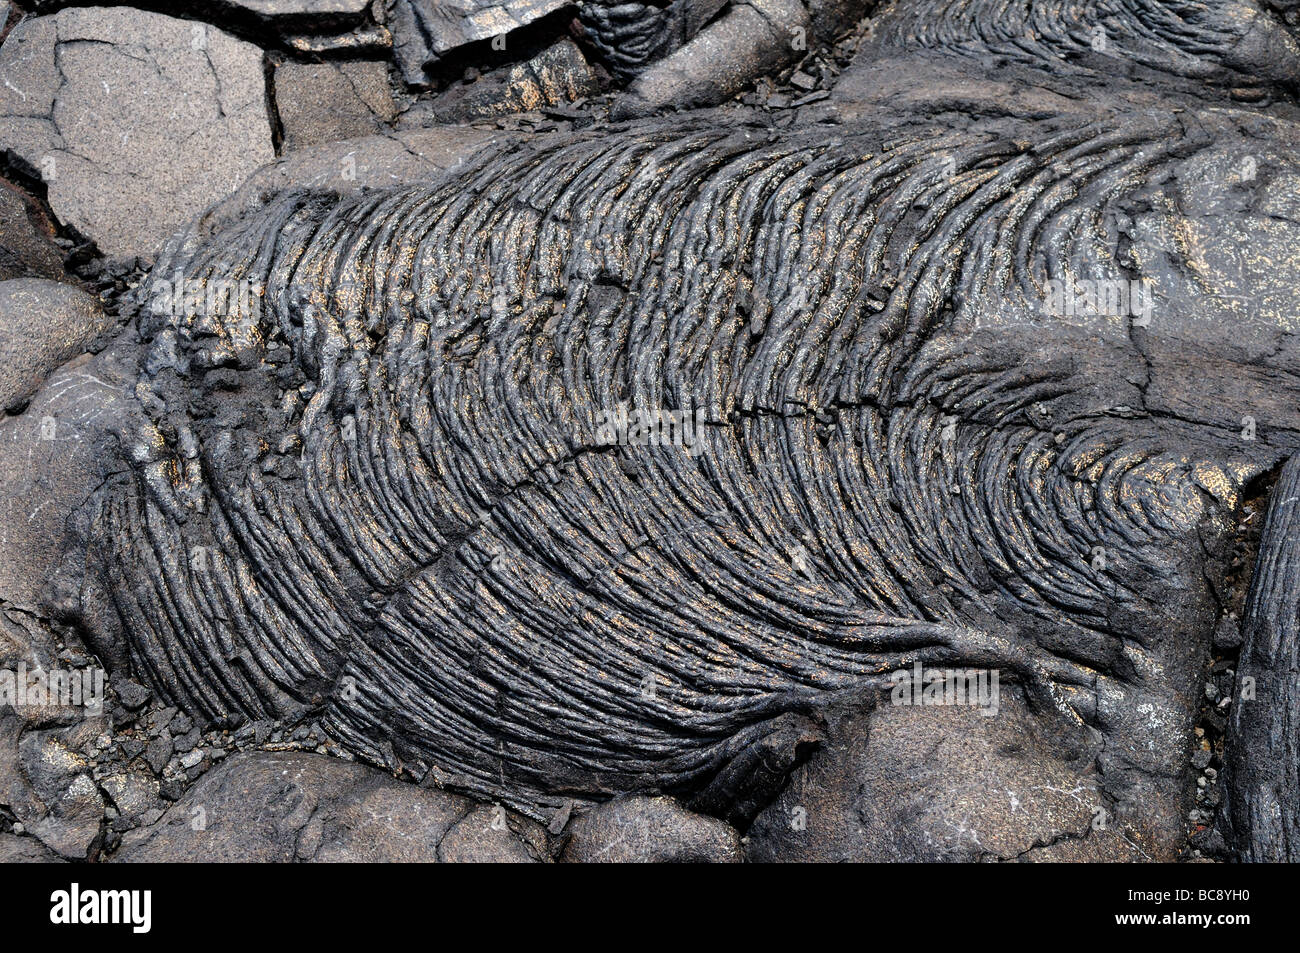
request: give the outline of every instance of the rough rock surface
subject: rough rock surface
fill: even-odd
[[[765,764],[792,766],[816,734],[797,720],[822,696],[873,689],[899,664],[995,668],[1027,693],[1040,719],[1063,718],[1073,743],[1092,745],[1119,817],[1136,817],[1143,802],[1178,803],[1224,565],[1243,488],[1289,452],[1300,426],[1286,389],[1295,227],[1286,216],[1234,215],[1224,203],[1241,188],[1259,210],[1285,203],[1298,168],[1283,149],[1259,149],[1260,127],[1285,140],[1289,123],[1206,111],[1194,126],[1169,116],[1123,112],[1106,123],[1005,118],[955,130],[925,118],[759,132],[741,117],[698,116],[537,140],[492,153],[429,185],[376,193],[286,195],[207,243],[181,242],[163,270],[263,286],[269,307],[216,316],[222,329],[140,315],[156,368],[188,362],[188,376],[142,374],[144,413],[170,426],[189,415],[176,441],[142,429],[134,478],[115,488],[98,529],[117,595],[135,664],[170,701],[207,718],[234,711],[252,719],[316,705],[331,733],[369,761],[414,770],[545,816],[559,792],[695,794],[720,812],[773,781]],[[1148,276],[1160,334],[1144,332],[1140,312],[1054,314],[1047,285],[1127,268]],[[703,413],[692,442],[609,446],[601,413],[662,401]],[[215,651],[208,592],[223,594],[222,617],[256,666]],[[228,367],[224,418],[201,413],[210,368]],[[1269,268],[1207,254],[1246,231]],[[1149,851],[1167,853],[1181,823],[1138,819]],[[769,196],[707,231],[728,195]],[[1208,347],[1235,389],[1186,368]],[[184,557],[195,545],[220,551],[221,560],[195,576]],[[1267,439],[1243,440],[1233,425],[1251,407]],[[1257,155],[1254,181],[1208,175]],[[1245,280],[1257,292],[1240,315],[1223,293]],[[1018,236],[1011,267],[991,251],[1000,230]],[[1137,217],[1118,251],[1108,237],[1119,214]],[[537,732],[537,711],[560,706],[568,717]],[[1171,229],[1205,237],[1189,254],[1168,238]],[[264,251],[276,234],[313,236]]]
[[[1037,0],[1031,3],[993,3],[982,0],[920,0],[889,5],[873,27],[882,48],[939,51],[948,56],[1048,68],[1058,74],[1100,74],[1147,78],[1157,74],[1189,78],[1199,85],[1233,86],[1294,82],[1300,79],[1300,39],[1282,15],[1287,7],[1264,0],[1223,0],[1214,4],[1154,3],[1144,0],[1119,0],[1109,3],[1079,3],[1068,0]]]
[[[215,861],[220,862],[379,862],[446,861],[469,862],[534,862],[547,859],[546,833],[531,822],[491,805],[477,805],[462,797],[403,783],[365,766],[311,754],[265,752],[234,756],[208,773],[153,826],[128,834],[114,859],[125,862]]]
[[[446,54],[467,44],[500,37],[566,5],[568,0],[399,0],[388,0],[389,21],[394,37],[394,52],[405,81],[415,87],[427,83],[425,68]]]
[[[726,4],[725,0],[672,0],[662,5],[635,2],[629,3],[586,3],[579,6],[579,14],[587,39],[596,49],[602,60],[614,74],[622,78],[633,77],[654,61],[673,51],[696,35]]]
[[[1080,744],[1066,734],[1051,735],[1013,692],[1002,692],[997,712],[975,708],[893,706],[887,694],[877,708],[846,706],[828,713],[829,738],[824,748],[793,773],[782,795],[759,816],[748,832],[747,859],[762,862],[971,862],[991,860],[1171,860],[1170,844],[1178,844],[1185,792],[1173,791],[1165,804],[1142,803],[1143,818],[1119,818],[1095,768],[1097,744]],[[1175,828],[1161,839],[1161,854],[1141,832],[1167,817]]]
[[[496,116],[510,113],[534,111],[569,104],[595,94],[599,89],[598,79],[573,41],[563,40],[523,63],[515,65],[469,85],[454,87],[430,103],[428,111],[438,122],[457,122]]]
[[[640,797],[615,800],[598,806],[573,818],[565,832],[567,843],[560,859],[567,863],[735,863],[743,859],[740,837],[735,830],[720,820],[690,812],[672,799],[663,797],[649,798]]]
[[[103,718],[86,719],[67,730],[56,727],[46,727],[20,732],[23,722],[12,713],[0,712],[0,803],[5,805],[30,834],[50,850],[66,859],[84,860],[99,841],[105,809],[103,797],[91,776],[91,763],[77,750],[88,736],[104,731]]]
[[[641,74],[615,106],[616,119],[648,114],[670,106],[714,106],[740,91],[756,75],[774,70],[794,58],[799,47],[795,38],[809,36],[814,25],[801,0],[759,0],[730,7],[710,29],[700,34]]]
[[[46,181],[50,206],[61,221],[92,239],[109,256],[151,258],[160,243],[177,228],[238,185],[252,170],[274,158],[261,51],[209,25],[126,8],[70,8],[49,16],[24,20],[0,46],[0,141]]]
[[[1245,638],[1234,690],[1237,695],[1227,742],[1225,832],[1242,860],[1275,863],[1300,863],[1300,456],[1291,457],[1276,485],[1260,545],[1260,553],[1242,626]]]
[[[0,505],[0,599],[35,613],[61,561],[71,515],[81,507],[118,464],[116,429],[124,419],[124,391],[135,369],[123,353],[111,347],[95,356],[84,356],[67,363],[49,377],[22,414],[0,419],[0,482],[6,489]]]
[[[0,142],[16,182],[44,173],[69,269],[133,322],[123,341],[54,372],[24,414],[0,421],[0,479],[14,491],[0,520],[0,666],[104,663],[114,671],[110,713],[0,709],[0,857],[85,859],[118,853],[306,858],[545,859],[549,846],[535,823],[435,786],[517,806],[563,833],[564,859],[740,859],[739,831],[749,860],[1167,860],[1189,844],[1250,859],[1293,859],[1297,835],[1295,695],[1294,463],[1279,480],[1247,607],[1240,604],[1257,542],[1250,521],[1300,438],[1297,118],[1296,4],[1271,2],[903,0],[893,4],[588,4],[578,53],[571,13],[397,0],[319,13],[294,0],[187,0],[185,22],[115,6],[29,19],[0,53]],[[253,91],[226,143],[197,138],[204,182],[250,142],[268,159],[272,128],[290,149],[176,238],[138,294],[131,262],[104,263],[80,238],[151,225],[156,206],[122,201],[121,182],[145,195],[169,160],[156,120],[227,123],[220,110],[177,109],[156,90],[176,62],[206,103],[229,101],[228,75]],[[889,671],[914,664],[1002,673],[999,711],[893,704]],[[61,268],[51,224],[1,198],[0,268]],[[201,287],[252,286],[247,308],[152,314],[150,290],[179,272]],[[1048,285],[1146,283],[1152,309],[1060,314]],[[626,90],[616,116],[741,98],[718,112],[611,125],[586,63],[593,49]],[[606,433],[619,409],[699,413],[684,446]],[[26,391],[66,354],[39,333],[11,343]],[[389,95],[384,67],[338,60],[386,55],[393,29],[405,80],[441,91]],[[863,11],[876,15],[831,57],[803,50]],[[97,43],[51,22],[128,23],[132,39]],[[222,805],[217,833],[193,830],[196,783]],[[410,128],[433,117],[556,134]],[[360,756],[389,774],[299,753],[287,747]],[[201,59],[156,52],[183,27]],[[286,789],[265,758],[306,759]],[[242,42],[207,43],[225,13]],[[280,66],[265,97],[262,44]],[[139,103],[123,92],[118,70],[143,82]]]
[[[437,126],[429,128],[403,129],[381,135],[328,143],[295,151],[258,170],[238,190],[201,216],[196,235],[208,235],[266,204],[271,197],[294,189],[331,189],[342,193],[430,181],[448,170],[458,168],[478,151],[490,148],[509,137],[491,131],[464,126]]]
[[[209,22],[220,23],[223,17],[233,13],[251,15],[273,27],[291,26],[300,28],[307,26],[331,27],[360,22],[373,0],[187,0],[187,6]],[[107,0],[97,6],[133,6],[164,9],[171,5],[168,0]],[[53,12],[65,7],[77,5],[76,0],[32,0],[26,5],[40,13]]]
[[[359,20],[373,0],[212,0],[218,4],[225,4],[249,11],[267,19],[294,18],[306,22],[336,22],[341,17]]]
[[[48,609],[60,597],[55,579],[71,534],[77,533],[75,516],[119,463],[115,430],[123,421],[122,389],[135,371],[126,352],[114,344],[96,356],[82,355],[52,372],[23,413],[0,420],[0,484],[5,487],[4,507],[0,510],[0,668],[12,678],[57,669],[92,673],[100,667],[84,652],[59,648]],[[86,753],[108,727],[100,704],[92,705],[80,704],[0,705],[0,801],[28,836],[63,858],[83,860],[100,846],[107,803],[94,777],[95,765]],[[75,590],[76,607],[90,594]],[[52,335],[60,329],[52,323],[41,330]],[[80,293],[68,288],[53,300]],[[103,318],[78,310],[95,324]],[[50,319],[56,312],[41,308],[40,315]],[[29,859],[39,859],[40,852],[31,847]]]
[[[285,151],[291,151],[324,143],[376,134],[396,118],[397,112],[389,85],[387,68],[380,62],[347,62],[341,63],[306,64],[285,63],[276,68],[275,77],[276,106],[283,130]]]
[[[113,320],[105,314],[98,300],[74,286],[44,279],[17,279],[0,282],[0,410],[11,413],[33,394],[49,373],[65,362],[81,354],[113,325]]]
[[[8,182],[0,179],[0,280],[28,277],[35,277],[56,280],[65,278],[63,257],[53,239],[53,227],[35,207],[29,198]]]
[[[15,863],[48,863],[61,861],[58,855],[46,848],[38,841],[32,838],[10,834],[0,834],[0,863],[6,864]]]

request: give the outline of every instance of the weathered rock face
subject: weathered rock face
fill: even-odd
[[[468,44],[499,38],[568,4],[571,0],[511,0],[501,3],[490,0],[386,0],[389,22],[394,35],[394,54],[404,79],[411,85],[424,85],[428,79],[424,69],[450,52]]]
[[[168,235],[239,184],[249,172],[274,158],[261,50],[206,24],[125,8],[70,8],[50,16],[23,20],[0,50],[0,140],[46,181],[50,206],[62,222],[79,230],[110,256],[150,258]]]
[[[1148,861],[1180,838],[1185,794],[1176,786],[1140,800],[1114,796],[1114,786],[1097,767],[1101,740],[1084,740],[1047,729],[1015,689],[1001,690],[997,708],[894,706],[886,698],[879,706],[839,705],[829,710],[827,746],[794,772],[780,797],[760,814],[748,831],[746,859],[759,862],[980,862],[993,860],[1058,861]],[[1128,816],[1116,818],[1117,799]]]
[[[55,854],[42,846],[38,841],[9,834],[0,834],[0,863],[46,863],[57,862],[61,859]]]
[[[1237,696],[1227,744],[1225,834],[1243,860],[1288,864],[1300,861],[1300,703],[1300,539],[1300,458],[1293,457],[1281,474],[1272,499],[1243,626],[1246,640],[1235,689]]]
[[[396,109],[389,86],[387,67],[378,61],[365,63],[283,64],[275,72],[276,105],[284,134],[284,148],[289,151],[328,142],[376,134],[396,117]]]
[[[193,239],[201,240],[229,226],[233,222],[264,207],[277,194],[287,190],[310,189],[331,190],[344,193],[425,182],[464,165],[471,156],[501,140],[517,138],[467,126],[440,126],[426,129],[403,129],[378,135],[360,137],[297,150],[257,170],[239,189],[204,213],[195,224]],[[165,278],[160,270],[155,277]]]
[[[452,88],[430,103],[429,112],[440,122],[464,121],[515,112],[523,112],[568,104],[598,92],[598,85],[595,75],[576,45],[564,39],[528,60],[504,70],[502,75],[479,81],[467,87]]]
[[[503,809],[439,791],[415,788],[367,767],[317,755],[268,752],[236,756],[208,773],[154,825],[129,834],[114,859],[124,862],[536,862],[549,859],[546,833],[536,825]]]
[[[691,814],[669,798],[623,798],[600,805],[574,819],[565,832],[568,841],[560,860],[572,863],[735,863],[743,859],[740,838],[736,831],[717,819]]]
[[[0,479],[6,490],[0,514],[0,599],[34,613],[48,594],[68,541],[69,519],[101,484],[117,462],[117,429],[124,418],[133,366],[119,351],[110,350],[93,357],[86,355],[70,362],[51,375],[23,413],[0,420]]]
[[[361,22],[372,0],[186,0],[188,9],[198,13],[211,22],[220,22],[223,18],[235,14],[254,18],[272,27],[319,27],[349,25]],[[26,6],[40,13],[50,13],[76,4],[75,0],[32,0]],[[137,0],[133,4],[121,0],[106,0],[101,6],[116,6],[121,5],[163,9],[168,6],[166,0]]]
[[[30,397],[51,371],[84,352],[114,325],[112,319],[104,314],[97,300],[74,286],[43,279],[0,280],[0,409],[11,413]]]
[[[28,198],[7,182],[0,180],[0,280],[30,277],[58,280],[64,276],[64,262],[59,250],[53,241],[53,228],[34,207]]]
[[[105,805],[102,795],[93,780],[89,761],[77,750],[88,736],[103,730],[103,718],[87,719],[65,731],[55,728],[29,730],[18,737],[18,719],[13,713],[0,713],[0,800],[38,841],[61,858],[83,861],[100,838]]]
[[[293,193],[206,243],[178,239],[159,267],[201,287],[249,285],[253,297],[189,314],[143,307],[142,430],[133,479],[115,488],[103,507],[94,565],[129,567],[109,581],[137,670],[167,698],[200,715],[318,716],[357,754],[546,816],[568,797],[675,791],[743,823],[821,736],[816,713],[836,693],[876,696],[900,666],[997,669],[1054,739],[1082,752],[1102,801],[1151,856],[1169,856],[1178,833],[1143,813],[1152,800],[1178,808],[1201,669],[1218,614],[1216,584],[1244,488],[1300,443],[1288,335],[1295,322],[1295,226],[1264,211],[1288,203],[1298,166],[1281,147],[1295,127],[1250,113],[1212,110],[1184,119],[1140,112],[953,125],[921,119],[777,130],[711,115],[507,148],[434,185],[361,195]],[[1032,825],[997,840],[1000,854],[1056,841]],[[1219,255],[1248,234],[1259,254],[1248,262]],[[1094,299],[1063,307],[1059,291],[1089,281]],[[1048,767],[1025,783],[1057,784],[1065,768]],[[671,412],[677,434],[640,424]],[[1219,375],[1187,373],[1210,351]],[[1073,804],[1067,832],[1093,815]]]

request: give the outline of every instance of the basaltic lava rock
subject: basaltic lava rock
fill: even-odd
[[[138,412],[124,434],[132,472],[111,481],[97,502],[79,611],[100,655],[144,678],[166,701],[203,718],[314,719],[357,756],[540,816],[621,794],[670,794],[743,827],[823,738],[823,711],[847,698],[886,698],[893,671],[916,666],[996,669],[1057,750],[1088,753],[1105,803],[1153,856],[1170,856],[1183,836],[1187,755],[1200,684],[1241,509],[1299,445],[1297,126],[1287,118],[1182,90],[1173,109],[1096,78],[1060,80],[1093,90],[1056,110],[1047,79],[1002,74],[1035,108],[952,111],[953,85],[934,108],[833,110],[782,128],[742,109],[652,119],[499,146],[428,184],[359,193],[288,191],[213,236],[196,227],[167,246],[139,300]],[[1281,55],[1234,42],[1236,56],[1189,80],[1216,88]],[[985,4],[912,4],[926,22],[973,10],[967,46],[982,44]],[[928,42],[884,20],[880,41],[928,71]],[[1283,793],[1257,853],[1277,851],[1295,817],[1295,793]],[[1295,592],[1290,563],[1272,556],[1265,604]],[[1255,730],[1257,758],[1290,729]],[[1252,73],[1264,87],[1290,77],[1273,67]],[[1286,550],[1291,534],[1275,529],[1265,546]],[[1053,56],[1031,48],[1027,71]]]

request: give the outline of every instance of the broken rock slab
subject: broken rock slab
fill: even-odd
[[[311,64],[283,63],[275,71],[276,103],[284,134],[284,150],[291,151],[324,143],[376,134],[396,118],[397,110],[389,87],[388,72],[385,64],[373,61]]]
[[[205,774],[155,825],[127,834],[114,859],[123,862],[215,861],[220,862],[374,862],[493,861],[536,862],[548,859],[546,834],[538,825],[495,805],[482,805],[461,796],[400,781],[366,766],[306,752],[253,752],[234,756]]]
[[[23,731],[25,720],[7,709],[0,709],[0,803],[5,804],[25,830],[47,848],[65,859],[86,859],[99,841],[105,806],[101,793],[91,776],[92,766],[81,750],[87,740],[105,729],[104,718],[90,718],[70,727]]]
[[[0,282],[0,409],[12,414],[33,394],[51,371],[67,361],[83,353],[102,335],[113,327],[113,319],[104,313],[97,299],[74,286],[46,279],[25,278]]]
[[[673,799],[665,797],[630,797],[601,804],[575,817],[567,828],[568,842],[561,857],[562,862],[583,863],[738,863],[744,859],[739,834],[722,820],[690,812]]]
[[[338,25],[341,21],[360,22],[372,0],[212,0],[212,8],[231,7],[247,11],[269,21],[295,20],[304,23]]]
[[[274,158],[261,50],[209,25],[123,7],[65,9],[53,15],[25,20],[9,34],[0,50],[0,142],[45,180],[50,208],[60,221],[90,238],[110,257],[150,259],[166,236],[238,186],[254,170]]]
[[[214,23],[233,15],[251,16],[271,26],[281,27],[330,29],[361,22],[372,0],[192,0],[186,6],[203,19]],[[75,5],[76,0],[32,0],[27,4],[36,12],[45,14]],[[98,6],[128,5],[146,7],[155,5],[162,7],[169,5],[166,0],[144,0],[135,4],[118,0],[102,0]]]
[[[469,85],[452,87],[429,104],[429,110],[438,122],[455,122],[538,110],[572,103],[599,92],[599,81],[576,44],[566,38],[524,63],[514,65],[484,77]],[[402,118],[409,121],[412,112]]]
[[[458,47],[504,35],[566,5],[570,0],[435,0],[387,0],[388,25],[393,35],[394,55],[404,81],[411,86],[424,86],[429,82],[424,68]]]

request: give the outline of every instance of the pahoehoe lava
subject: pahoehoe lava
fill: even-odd
[[[864,120],[783,128],[720,113],[646,121],[503,147],[426,186],[357,193],[291,191],[215,235],[178,235],[157,262],[154,279],[252,288],[251,298],[215,313],[155,308],[147,287],[138,304],[142,339],[131,475],[109,485],[96,513],[89,565],[110,597],[121,631],[92,633],[107,658],[125,641],[131,666],[169,701],[204,717],[316,717],[357,755],[542,815],[563,803],[637,791],[695,796],[704,809],[740,818],[817,739],[816,712],[836,692],[876,692],[890,671],[914,663],[998,667],[1061,732],[1106,737],[1107,774],[1127,792],[1176,783],[1180,753],[1147,751],[1142,717],[1184,719],[1219,609],[1215,591],[1243,489],[1296,446],[1297,413],[1278,410],[1266,440],[1242,441],[1237,422],[1268,385],[1270,407],[1297,390],[1289,364],[1268,381],[1224,355],[1218,365],[1241,380],[1170,383],[1171,368],[1207,346],[1173,332],[1159,341],[1130,314],[1087,317],[1046,314],[1052,283],[1152,281],[1155,314],[1207,322],[1253,272],[1198,269],[1200,236],[1177,184],[1251,156],[1255,206],[1298,175],[1292,124],[1242,110],[1211,109],[958,123]],[[700,420],[690,445],[606,441],[601,426],[620,406]],[[1274,335],[1285,322],[1267,309],[1241,319]]]

